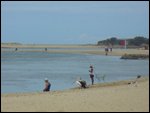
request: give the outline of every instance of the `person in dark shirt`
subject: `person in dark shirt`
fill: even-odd
[[[19,50],[17,49],[19,48],[15,48],[15,51]]]
[[[105,55],[107,56],[109,51],[108,47],[105,47]]]
[[[51,84],[50,83],[46,77],[45,79],[45,88],[42,90],[45,92],[50,91]]]
[[[76,80],[76,84],[82,88],[86,88],[87,87],[86,82],[87,81],[81,80],[77,81]]]
[[[89,69],[90,75],[90,79],[91,77],[92,86],[94,83],[94,77],[93,70],[94,72],[93,66],[90,66],[90,71]]]
[[[45,51],[47,51],[47,48],[45,48]]]

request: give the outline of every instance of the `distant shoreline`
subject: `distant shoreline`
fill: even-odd
[[[4,51],[2,48],[11,48],[13,49],[18,48],[18,51],[36,52],[41,52],[45,51],[45,48],[53,49],[57,49],[59,50],[47,50],[48,53],[64,53],[81,54],[90,54],[105,55],[104,46],[90,45],[86,44],[80,45],[82,44],[76,44],[62,45],[52,44],[54,45],[48,44],[17,44],[19,45],[15,44],[1,44],[1,50]],[[114,49],[113,47],[113,51],[108,53],[108,55],[115,56],[121,56],[125,54],[142,54],[149,55],[149,50],[132,49],[120,49],[115,47]],[[40,48],[44,50],[19,50],[19,48]],[[68,50],[70,49],[75,49],[73,50]],[[63,50],[60,50],[58,49],[62,49]],[[85,50],[82,49],[87,49]],[[79,50],[76,50],[77,49]]]
[[[14,46],[10,45],[12,46],[7,46],[1,45],[1,51],[4,52],[5,52],[4,48],[9,48],[14,49],[13,51],[15,51],[15,47],[16,49],[17,47],[17,52],[23,52],[21,51],[30,52],[42,52],[55,53],[76,54],[92,54],[101,55],[105,55],[105,51],[103,46],[86,45],[82,46],[84,45],[50,45],[48,46],[44,45],[38,46],[21,45],[16,46],[16,45]],[[109,51],[108,56],[121,56],[125,54],[140,54],[149,55],[149,50],[133,49],[125,49],[113,48],[112,52],[110,52]],[[45,51],[45,48],[47,48],[47,51]],[[23,49],[25,50],[20,50]],[[39,49],[41,50],[38,50]]]
[[[104,48],[107,46],[105,45],[90,44],[27,44],[13,43],[1,43],[1,48],[17,48],[15,47],[22,48],[47,48],[45,47],[50,48],[57,48],[55,47],[60,48]],[[132,45],[126,47],[133,49],[137,49],[141,47],[139,46],[130,46]],[[120,45],[113,45],[113,48],[124,48],[124,46]]]

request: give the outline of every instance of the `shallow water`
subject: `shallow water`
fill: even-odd
[[[121,80],[134,78],[138,75],[149,75],[149,60],[121,60],[120,57],[116,56],[111,56],[93,55],[85,54],[87,55],[79,54],[52,54],[45,52],[22,52],[4,51],[6,52],[1,52],[1,87],[1,91],[2,93],[25,92],[29,92],[42,91],[42,90],[44,86],[44,78],[47,77],[50,81],[52,85],[51,89],[54,90],[61,90],[70,88],[75,87],[74,81],[78,78],[80,77],[88,82],[86,84],[90,84],[89,72],[88,72],[90,63],[94,66],[95,76],[98,78],[104,75],[106,75],[105,77],[105,81],[99,80],[95,78],[95,82],[107,82]]]
[[[47,47],[47,51],[51,50],[55,51],[56,49],[56,51],[59,50],[104,50],[104,48],[96,47],[98,48],[66,48],[52,47]],[[45,51],[45,50],[44,46],[43,48],[34,47],[36,48],[23,48],[19,47],[21,48],[17,48],[18,51]],[[1,48],[2,51],[8,51],[12,52],[16,50],[17,49],[15,48],[10,48],[4,47],[6,48]]]

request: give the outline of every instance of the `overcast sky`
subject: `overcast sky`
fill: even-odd
[[[93,43],[97,43],[97,41],[112,37],[124,38],[128,38],[136,36],[144,36],[149,38],[149,2],[141,1],[128,1],[124,2],[112,1],[103,2],[105,1],[81,2],[83,1],[75,2],[68,2],[62,1],[64,2],[58,1],[57,2],[51,1],[32,2],[23,1],[17,2],[19,1],[2,1],[1,4],[1,24],[2,42],[11,42],[30,43],[53,44],[80,44]]]

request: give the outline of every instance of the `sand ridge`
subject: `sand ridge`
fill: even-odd
[[[3,44],[1,45],[1,50],[4,51],[6,51],[2,49],[3,48],[14,48],[14,52],[16,47],[17,48],[18,48],[17,52],[25,51],[30,52],[45,52],[45,48],[49,48],[47,50],[48,53],[63,53],[68,54],[66,53],[73,54],[92,54],[101,55],[105,55],[104,47],[103,46],[89,45],[39,45],[41,44],[37,45],[29,45],[31,44],[25,45],[7,45]],[[144,54],[149,55],[149,50],[133,49],[123,49],[113,48],[113,51],[108,53],[108,57],[109,55],[114,56],[121,56],[125,54]],[[22,50],[18,49],[20,48],[31,48],[31,51],[30,49]],[[36,49],[33,48],[40,48],[40,50]]]

